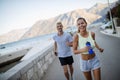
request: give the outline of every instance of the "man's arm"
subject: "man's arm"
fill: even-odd
[[[73,46],[73,42],[66,42],[66,46],[67,44],[70,48],[71,47]]]
[[[54,53],[57,57],[57,44],[58,43],[54,42]]]
[[[70,47],[74,46],[73,45],[73,39],[71,35],[69,33],[68,36],[68,42],[67,40],[66,45],[68,45]]]

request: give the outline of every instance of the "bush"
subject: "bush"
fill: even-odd
[[[104,29],[112,29],[112,25],[108,26]]]
[[[120,18],[120,3],[116,3],[116,4],[111,10],[112,17],[115,17]],[[108,10],[106,17],[106,18],[110,20],[110,15]]]

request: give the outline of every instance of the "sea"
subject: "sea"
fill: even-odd
[[[39,44],[39,45],[44,45],[46,41],[52,41],[52,39],[55,34],[56,33],[50,33],[52,34],[48,34],[39,36],[32,38],[30,38],[26,39],[13,42],[9,43],[3,44],[0,45],[0,56],[1,56],[11,53],[19,51],[25,49],[31,48],[36,45]],[[47,44],[47,43],[46,42],[46,44]],[[42,47],[43,46],[41,46],[41,47]]]

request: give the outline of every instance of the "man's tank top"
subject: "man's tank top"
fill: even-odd
[[[87,41],[91,43],[91,47],[94,48],[95,46],[94,40],[93,39],[91,35],[91,33],[90,31],[87,38],[86,36],[86,38],[81,36],[80,33],[77,33],[78,37],[78,49],[80,49],[86,47],[86,43]],[[87,52],[82,52],[84,53],[80,53],[83,54],[90,54]]]

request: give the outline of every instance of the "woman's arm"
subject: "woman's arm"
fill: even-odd
[[[74,37],[73,42],[73,50],[74,54],[79,54],[83,52],[88,51],[88,48],[86,47],[81,49],[77,49],[78,45],[78,37],[77,33]]]
[[[95,34],[96,33],[92,32],[92,37],[94,41],[95,45],[95,47],[101,52],[105,51],[103,50],[105,49],[100,48],[98,44],[96,43],[95,38]]]

